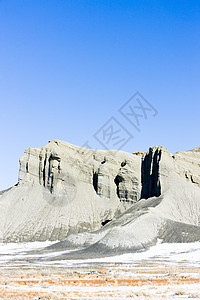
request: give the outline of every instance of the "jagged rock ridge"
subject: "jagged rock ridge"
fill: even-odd
[[[20,168],[18,185],[0,195],[0,235],[1,241],[30,241],[51,239],[52,240],[64,240],[54,246],[58,248],[73,248],[79,246],[86,247],[82,251],[64,255],[60,258],[68,257],[83,256],[87,253],[95,255],[103,252],[109,253],[139,250],[154,244],[160,238],[168,242],[186,242],[200,240],[200,148],[184,152],[179,152],[173,155],[162,146],[150,148],[148,153],[141,153],[131,154],[120,151],[91,150],[55,140],[47,145],[39,149],[27,149],[24,155],[20,160]]]
[[[116,217],[131,205],[140,199],[141,191],[141,158],[125,152],[109,151],[105,151],[101,150],[95,151],[80,147],[56,140],[51,140],[48,145],[38,149],[27,149],[20,160],[20,167],[18,184],[8,191],[0,195],[0,203],[1,207],[0,214],[0,239],[7,242],[44,240],[48,239],[53,240],[63,239],[70,234],[86,231],[92,231],[101,228],[104,223]],[[120,184],[116,185],[115,178],[120,175],[121,180]]]
[[[96,256],[108,255],[130,251],[135,251],[147,248],[156,243],[159,238],[164,242],[191,242],[200,240],[200,147],[191,151],[181,152],[172,155],[163,147],[152,147],[142,160],[142,196],[145,197],[133,205],[118,217],[117,219],[110,222],[103,228],[97,231],[90,233],[84,233],[77,235],[71,235],[65,240],[54,245],[46,250],[55,249],[72,249],[82,246],[82,250],[72,252],[61,255],[59,259],[81,258]]]

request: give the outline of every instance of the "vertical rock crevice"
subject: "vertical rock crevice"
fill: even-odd
[[[53,193],[54,189],[54,188],[61,173],[61,160],[59,156],[51,153],[45,152],[41,152],[39,156],[39,184],[46,188],[51,192],[49,193]]]
[[[92,180],[93,184],[93,187],[95,191],[100,197],[104,197],[109,198],[111,197],[111,182],[112,178],[110,174],[108,174],[106,169],[104,169],[104,164],[106,163],[101,164],[97,171],[94,171],[93,169],[93,176]]]
[[[93,172],[93,185],[94,189],[98,195],[98,173],[97,172]]]
[[[46,186],[45,182],[46,176],[46,167],[47,155],[45,155],[44,163],[43,168],[43,186],[45,187]]]
[[[141,184],[142,182],[141,198],[143,198],[147,199],[151,197],[156,196],[157,197],[161,195],[161,187],[159,175],[159,163],[161,159],[161,152],[162,150],[158,148],[150,148],[148,153],[145,156],[142,161],[141,170]]]
[[[50,191],[50,193],[53,193],[54,183],[54,177],[52,173],[51,178]]]
[[[118,198],[122,199],[121,198],[125,195],[121,195],[121,192],[119,186],[120,182],[123,182],[123,178],[121,176],[117,175],[114,180],[115,184],[116,184],[117,190],[116,190]]]

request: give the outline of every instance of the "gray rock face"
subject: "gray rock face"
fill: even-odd
[[[20,168],[18,185],[0,195],[0,232],[1,241],[29,241],[50,239],[62,241],[51,247],[72,249],[81,246],[85,248],[80,251],[63,254],[60,258],[93,256],[143,249],[156,243],[158,237],[166,242],[188,242],[200,240],[200,148],[184,152],[179,152],[173,155],[162,146],[150,148],[148,153],[136,155],[118,151],[90,150],[59,141],[53,140],[48,145],[38,149],[28,149],[20,160]]]
[[[53,140],[47,145],[39,149],[27,149],[20,160],[20,168],[18,185],[0,195],[0,240],[7,242],[45,240],[61,240],[70,234],[86,231],[92,231],[101,228],[106,220],[111,220],[116,217],[134,202],[140,200],[141,188],[141,173],[140,168],[141,162],[141,158],[124,152],[109,151],[94,151],[59,141]],[[120,197],[118,197],[117,186],[115,179],[119,172],[123,181],[120,186]],[[131,186],[131,192],[128,191]]]
[[[145,197],[133,205],[116,219],[106,225],[101,229],[95,232],[69,236],[66,240],[54,245],[50,248],[72,249],[81,246],[85,248],[80,251],[76,251],[66,254],[61,255],[60,259],[80,258],[115,254],[143,249],[155,244],[159,238],[164,242],[191,242],[200,240],[200,190],[198,180],[200,173],[200,148],[190,151],[179,153],[172,155],[163,147],[152,147],[142,160],[142,196]]]

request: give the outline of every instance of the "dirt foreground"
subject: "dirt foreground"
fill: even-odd
[[[195,267],[159,266],[146,266],[141,264],[137,266],[128,266],[125,264],[116,263],[116,264],[102,268],[91,268],[87,267],[83,268],[56,268],[16,269],[0,269],[0,299],[130,299],[134,298],[141,299],[200,299],[200,268]]]

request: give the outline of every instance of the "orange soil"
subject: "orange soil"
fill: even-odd
[[[103,299],[108,296],[117,298],[124,297],[136,298],[140,296],[147,297],[147,299],[156,299],[167,298],[162,294],[155,295],[155,293],[151,294],[152,290],[161,286],[168,291],[168,286],[175,290],[175,294],[182,295],[182,290],[176,290],[181,287],[186,287],[192,284],[197,284],[199,289],[193,297],[200,298],[200,278],[198,275],[200,272],[200,268],[174,267],[155,268],[147,267],[137,267],[130,269],[123,267],[119,268],[95,269],[67,269],[61,268],[33,269],[28,269],[18,270],[20,269],[0,270],[0,299],[83,299],[83,297],[94,297],[94,299]],[[109,287],[108,291],[94,290],[90,290],[90,287]],[[70,287],[70,291],[65,291],[65,287]],[[85,290],[76,290],[80,287]],[[116,287],[125,287],[120,290]],[[129,291],[124,288],[129,286]],[[192,273],[192,276],[187,274]]]

